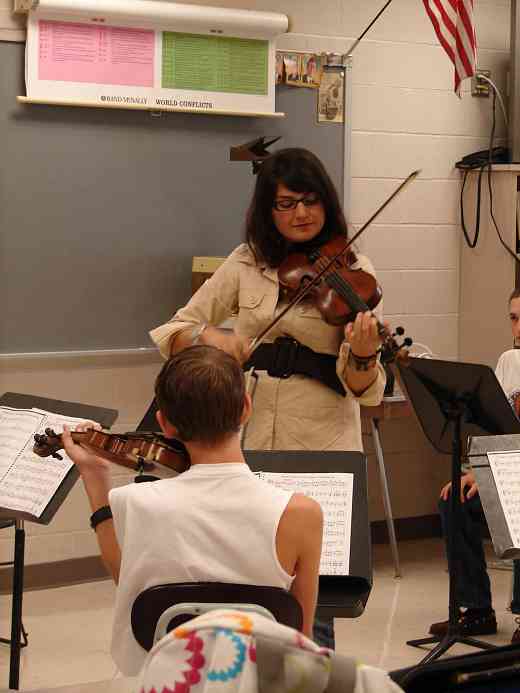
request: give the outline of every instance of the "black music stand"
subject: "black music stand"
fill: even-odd
[[[80,475],[74,466],[69,472],[54,495],[52,500],[38,520],[24,513],[16,513],[16,518],[12,512],[0,511],[0,520],[11,520],[14,516],[15,530],[14,561],[13,566],[11,630],[10,648],[9,689],[19,689],[19,675],[22,627],[22,608],[24,577],[24,558],[25,538],[24,519],[46,525],[50,522]],[[116,410],[30,395],[8,392],[0,397],[0,406],[25,409],[38,408],[54,413],[97,421],[105,428],[110,428],[115,421],[118,414]]]
[[[243,450],[246,460],[252,471],[296,473],[353,473],[354,477],[351,528],[349,574],[344,576],[320,576],[319,583],[318,606],[325,615],[340,618],[352,618],[360,616],[364,611],[372,586],[371,536],[368,513],[367,470],[366,456],[359,452],[327,451],[265,451]]]
[[[409,645],[417,647],[427,644],[439,643],[421,661],[418,666],[436,659],[457,642],[483,649],[493,649],[492,645],[462,635],[458,628],[459,606],[456,601],[455,582],[458,571],[459,555],[457,549],[460,521],[460,496],[459,491],[463,453],[463,435],[520,433],[520,423],[514,414],[494,373],[489,366],[411,357],[407,363],[398,363],[400,376],[416,415],[425,434],[435,449],[444,454],[451,454],[451,472],[452,492],[450,496],[450,509],[453,520],[453,530],[448,538],[448,552],[450,568],[449,597],[449,622],[447,634],[408,641]]]
[[[159,425],[156,418],[156,414],[158,410],[158,405],[154,396],[148,408],[136,429],[136,431],[153,432],[157,432],[159,429]]]

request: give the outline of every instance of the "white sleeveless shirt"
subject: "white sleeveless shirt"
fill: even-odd
[[[514,408],[514,401],[520,392],[520,349],[510,349],[502,354],[499,358],[495,372],[498,379],[512,407]]]
[[[276,535],[279,522],[292,494],[267,484],[256,477],[245,463],[195,465],[177,477],[148,483],[132,484],[111,490],[109,498],[118,542],[121,549],[121,567],[116,599],[111,653],[120,670],[128,676],[139,674],[146,653],[133,637],[130,619],[132,604],[139,593],[150,586],[169,583],[214,581],[274,586],[289,590],[294,579],[282,568],[276,553]]]

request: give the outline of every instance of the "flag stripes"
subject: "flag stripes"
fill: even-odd
[[[473,0],[423,0],[426,11],[431,21],[438,39],[454,66],[455,73],[454,82],[455,91],[460,97],[460,87],[462,80],[474,75],[476,68],[476,39],[473,18]]]

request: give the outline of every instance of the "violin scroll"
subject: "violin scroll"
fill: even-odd
[[[45,434],[34,434],[34,442],[33,450],[39,457],[46,457],[50,456],[61,461],[64,457],[58,454],[58,450],[62,449],[63,447],[61,436],[55,433],[53,429],[49,428],[45,428]]]
[[[396,360],[398,360],[406,362],[409,355],[409,349],[412,345],[413,341],[411,337],[404,337],[399,344],[397,337],[403,337],[405,331],[403,327],[399,326],[391,333],[387,332],[380,348],[380,359],[382,364],[385,365],[392,363]]]

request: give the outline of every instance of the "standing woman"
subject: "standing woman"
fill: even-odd
[[[278,268],[292,251],[311,253],[335,236],[347,237],[346,223],[334,185],[319,159],[307,150],[292,148],[278,151],[262,163],[246,221],[246,243],[238,246],[184,307],[179,309],[169,322],[153,330],[151,336],[165,358],[196,342],[216,346],[234,355],[242,362],[247,361],[250,341],[288,304],[278,283]],[[327,324],[311,299],[303,300],[279,321],[247,363],[256,365],[259,377],[254,397],[254,409],[244,443],[245,449],[282,450],[362,450],[362,441],[359,404],[371,406],[380,403],[384,392],[385,374],[375,355],[380,345],[375,319],[370,313],[358,314],[355,322],[344,327]],[[358,255],[353,267],[374,274],[374,269],[366,257]],[[235,315],[233,332],[218,329],[218,324]]]
[[[247,427],[244,448],[264,450],[362,450],[360,405],[377,405],[382,400],[386,378],[377,354],[380,343],[376,320],[370,312],[358,314],[354,322],[345,327],[328,324],[310,299],[292,307],[267,336],[265,342],[249,355],[249,344],[288,303],[279,283],[277,270],[289,254],[298,251],[310,255],[334,237],[348,238],[346,223],[334,185],[319,159],[306,149],[292,148],[278,151],[261,164],[246,221],[246,242],[238,246],[184,307],[180,308],[169,322],[153,330],[151,336],[165,358],[195,343],[214,345],[233,355],[247,367],[255,365],[258,375],[253,405],[253,414]],[[320,634],[314,633],[321,643],[334,647],[332,623],[321,623]],[[367,257],[356,255],[352,267],[374,275],[374,269]],[[218,326],[231,316],[235,316],[234,331],[221,330]]]

